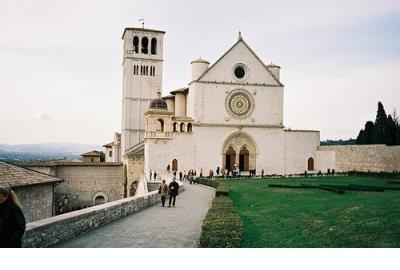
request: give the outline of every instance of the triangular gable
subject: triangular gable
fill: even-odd
[[[196,81],[223,81],[227,82],[236,80],[231,75],[233,66],[238,63],[244,63],[249,69],[249,78],[245,81],[248,83],[262,83],[281,86],[283,85],[272,73],[268,68],[248,45],[241,37],[231,48],[227,51],[212,65],[208,68],[206,72],[199,77]]]

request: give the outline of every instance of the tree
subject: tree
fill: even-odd
[[[395,122],[390,114],[389,113],[387,120],[387,135],[386,144],[389,145],[396,145],[396,139],[397,131],[398,127],[397,127]]]
[[[374,131],[374,123],[371,121],[367,121],[365,125],[365,128],[361,130],[360,131],[356,141],[357,144],[372,144],[372,135]]]
[[[365,138],[364,131],[362,128],[359,132],[359,133],[356,139],[356,144],[365,144]]]
[[[372,135],[372,143],[377,144],[386,144],[387,140],[387,116],[383,106],[381,102],[378,102],[378,108],[376,117],[375,124]]]

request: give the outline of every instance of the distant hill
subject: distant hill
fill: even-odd
[[[347,140],[338,139],[340,140],[329,140],[321,141],[320,144],[321,146],[336,145],[355,145],[356,143],[356,139],[351,139],[351,138]]]
[[[10,161],[27,160],[37,160],[60,159],[64,158],[71,159],[80,159],[82,153],[88,152],[94,150],[102,150],[102,146],[98,145],[90,144],[64,143],[42,143],[38,144],[24,144],[14,145],[0,144],[0,160]]]

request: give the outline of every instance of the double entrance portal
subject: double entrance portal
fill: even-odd
[[[249,135],[242,132],[238,132],[233,134],[226,139],[224,143],[223,152],[223,166],[228,170],[232,171],[235,166],[241,171],[248,171],[256,169],[256,149],[255,144]]]
[[[250,170],[249,165],[249,152],[247,148],[243,147],[240,151],[238,157],[238,161],[236,151],[232,148],[234,147],[230,147],[226,153],[225,158],[226,169],[227,169],[231,171],[233,169],[235,165],[239,167],[240,171],[248,171]]]

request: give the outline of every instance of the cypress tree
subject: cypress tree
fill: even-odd
[[[367,121],[365,125],[364,134],[364,143],[362,144],[373,144],[373,135],[375,128],[375,126],[373,122],[371,121]]]
[[[363,144],[364,140],[364,131],[365,130],[361,129],[358,135],[356,140],[356,144]]]
[[[378,108],[375,123],[375,125],[372,136],[372,143],[377,144],[386,144],[387,140],[387,116],[383,106],[381,102],[378,102]]]
[[[396,141],[397,131],[398,128],[391,115],[389,113],[387,120],[387,137],[386,144],[389,145],[396,145]]]

